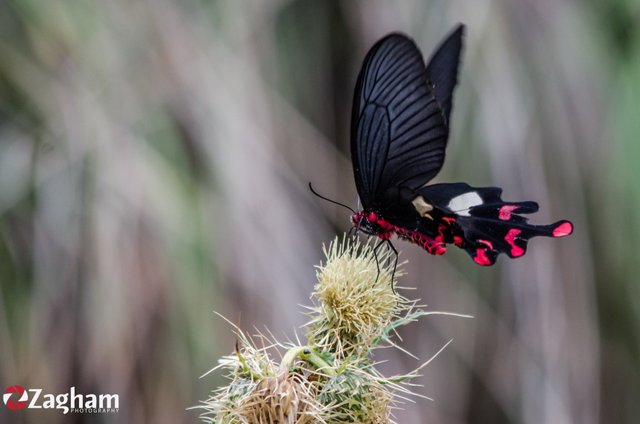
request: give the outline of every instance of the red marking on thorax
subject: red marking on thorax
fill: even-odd
[[[503,205],[499,210],[499,214],[498,216],[500,220],[504,220],[507,221],[511,219],[511,216],[512,212],[513,212],[519,208],[519,206],[513,205]]]
[[[564,222],[558,226],[554,229],[552,233],[554,237],[563,237],[568,235],[572,233],[573,229],[573,225],[569,222]]]
[[[389,240],[395,231],[395,227],[387,221],[383,219],[378,217],[375,213],[370,213],[367,218],[373,225],[378,225],[379,229],[377,236],[383,240]]]
[[[521,229],[511,228],[508,232],[504,239],[511,247],[511,252],[512,256],[517,257],[521,256],[525,253],[524,249],[523,249],[515,244],[515,238],[521,233]]]

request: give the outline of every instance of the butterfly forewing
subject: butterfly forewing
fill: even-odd
[[[464,27],[460,24],[436,52],[430,61],[427,67],[427,75],[433,87],[436,98],[443,111],[446,123],[448,125],[452,107],[452,95],[458,79],[458,72]]]
[[[356,184],[364,209],[384,207],[384,191],[401,187],[415,190],[433,178],[442,167],[448,135],[447,121],[451,110],[451,95],[456,82],[462,34],[463,30],[461,25],[439,48],[427,68],[421,53],[413,41],[402,34],[391,34],[376,43],[366,57],[356,85],[352,119],[351,150]]]

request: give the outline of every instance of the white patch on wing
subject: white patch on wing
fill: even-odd
[[[451,199],[448,205],[448,209],[454,212],[459,215],[466,216],[470,216],[469,211],[470,208],[483,204],[482,200],[476,191],[472,191],[457,196]]]
[[[413,203],[414,207],[419,214],[420,215],[428,218],[433,219],[429,214],[434,208],[432,204],[427,203],[423,197],[422,196],[418,196],[412,200],[412,205]]]

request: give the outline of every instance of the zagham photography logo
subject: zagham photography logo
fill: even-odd
[[[43,394],[43,389],[35,389],[31,388],[27,389],[18,385],[14,385],[6,388],[3,395],[3,403],[9,409],[15,411],[21,410],[25,408],[30,409],[59,409],[63,414],[74,413],[86,414],[89,413],[117,413],[119,409],[119,394],[88,394],[76,393],[76,387],[71,387],[67,393],[52,394],[48,393]]]

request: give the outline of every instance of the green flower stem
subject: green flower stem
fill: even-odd
[[[329,376],[335,375],[335,371],[330,364],[325,361],[315,350],[313,346],[296,346],[287,351],[282,360],[280,367],[280,372],[286,371],[293,366],[294,362],[298,357],[313,365]]]
[[[242,367],[242,371],[244,374],[248,374],[253,381],[260,381],[263,377],[263,375],[259,374],[253,372],[249,366],[247,365],[246,361],[240,352],[240,351],[237,345],[236,348],[236,354],[238,358],[238,360]]]

